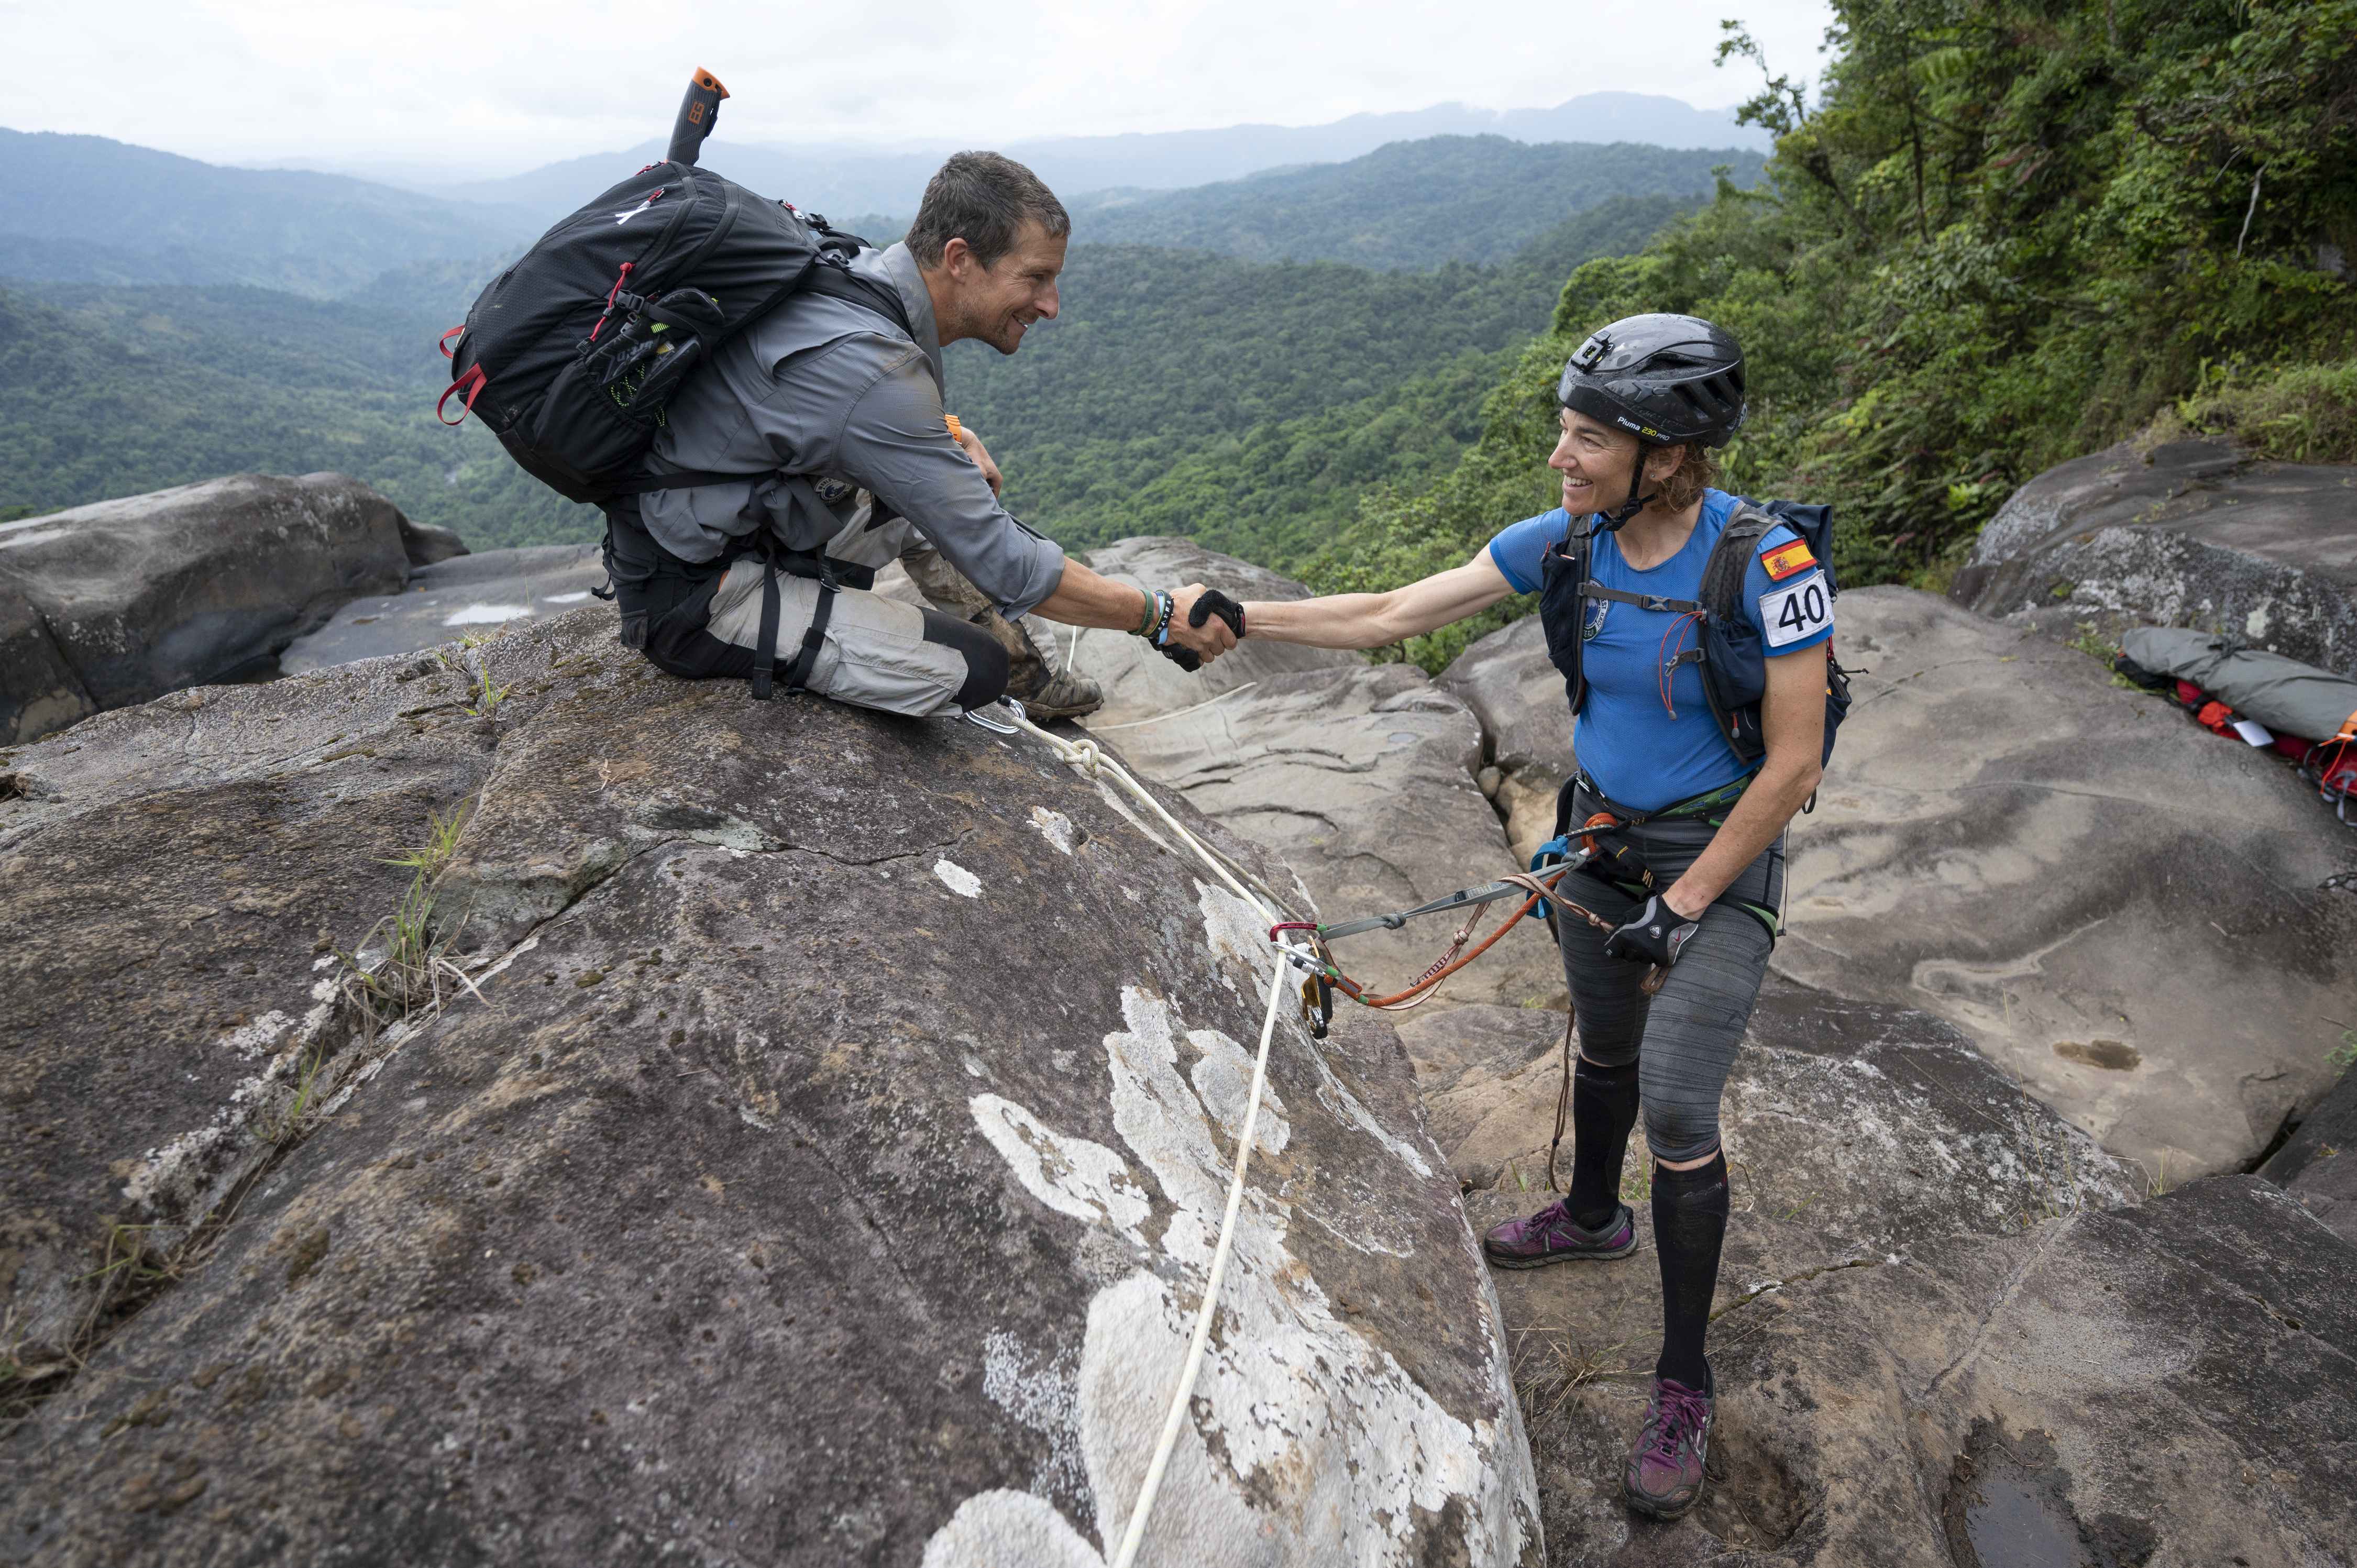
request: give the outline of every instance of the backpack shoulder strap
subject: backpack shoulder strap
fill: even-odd
[[[835,263],[831,256],[825,256],[813,268],[803,285],[804,291],[838,298],[878,313],[898,327],[903,335],[914,340],[914,329],[897,291],[850,271],[846,266]]]
[[[1755,544],[1769,530],[1778,525],[1778,520],[1759,508],[1740,502],[1715,543],[1704,571],[1700,591],[1701,605],[1716,621],[1728,625],[1739,618],[1741,595]]]

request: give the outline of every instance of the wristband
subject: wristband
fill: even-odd
[[[1159,596],[1156,591],[1143,588],[1144,608],[1140,624],[1133,629],[1131,635],[1143,638],[1150,637],[1154,631],[1159,609]]]
[[[1157,648],[1167,646],[1168,629],[1175,612],[1175,600],[1169,593],[1157,591],[1159,609],[1157,624],[1151,640]]]

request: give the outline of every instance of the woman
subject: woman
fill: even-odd
[[[1541,590],[1551,654],[1567,675],[1581,773],[1570,783],[1572,819],[1596,827],[1617,854],[1610,875],[1571,875],[1558,891],[1614,928],[1605,933],[1568,910],[1557,921],[1580,1043],[1570,1112],[1577,1142],[1569,1192],[1561,1201],[1489,1232],[1484,1251],[1501,1268],[1627,1257],[1638,1249],[1632,1212],[1618,1197],[1626,1144],[1641,1105],[1652,1159],[1652,1222],[1663,1294],[1664,1336],[1644,1430],[1623,1474],[1631,1506],[1663,1520],[1684,1515],[1701,1497],[1716,1391],[1703,1347],[1729,1203],[1717,1108],[1771,950],[1783,882],[1783,832],[1821,777],[1829,692],[1830,588],[1806,542],[1749,504],[1714,489],[1715,457],[1744,419],[1742,356],[1731,336],[1696,317],[1657,315],[1626,318],[1593,335],[1567,362],[1559,388],[1561,434],[1548,464],[1562,473],[1563,509],[1509,526],[1467,564],[1391,592],[1243,606],[1243,636],[1361,650],[1429,632],[1518,594]]]

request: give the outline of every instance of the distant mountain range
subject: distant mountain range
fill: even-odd
[[[398,308],[455,313],[548,222],[643,163],[647,150],[582,160],[465,189],[488,199],[461,200],[323,172],[225,168],[100,138],[0,131],[0,276],[119,285],[242,284],[317,297],[353,296]],[[1336,260],[1384,270],[1421,270],[1450,261],[1500,262],[1570,216],[1612,196],[1685,196],[1709,187],[1712,168],[1724,164],[1747,186],[1759,176],[1760,155],[1732,147],[1697,151],[1634,145],[1529,144],[1491,133],[1390,143],[1340,162],[1297,165],[1175,190],[1132,184],[1092,189],[1066,182],[1078,242],[1194,247],[1256,260]],[[800,166],[781,153],[713,143],[704,163],[744,184],[837,217],[880,243],[898,234],[939,154],[896,153],[898,192],[870,166]],[[1178,166],[1171,146],[1121,164],[1103,146],[1210,137],[1199,165],[1243,159],[1222,131],[1085,143],[1073,166],[1145,173]],[[1394,128],[1440,113],[1360,118]]]
[[[1770,150],[1765,133],[1736,124],[1731,111],[1702,111],[1664,96],[1604,91],[1577,97],[1552,108],[1495,112],[1451,103],[1412,112],[1357,115],[1319,126],[1240,125],[1218,129],[1016,142],[998,149],[1022,160],[1065,198],[1114,189],[1163,190],[1236,179],[1269,169],[1353,160],[1389,144],[1443,136],[1498,136],[1523,143],[1638,143],[1674,149]],[[721,134],[707,145],[702,162],[731,178],[818,212],[913,214],[926,181],[954,145],[860,145],[739,144]],[[553,220],[600,188],[663,155],[665,141],[653,138],[631,148],[554,164],[510,177],[407,188],[457,201],[526,209]]]
[[[1633,145],[1523,144],[1498,136],[1444,136],[1392,144],[1347,162],[1256,174],[1242,179],[1173,191],[1113,190],[1079,197],[1071,203],[1075,242],[1204,248],[1252,260],[1338,261],[1387,271],[1425,269],[1451,259],[1485,265],[1504,261],[1575,214],[1616,196],[1684,197],[1711,188],[1714,167],[1726,166],[1738,185],[1749,187],[1759,178],[1765,161],[1759,153],[1734,149],[1691,151]]]
[[[531,213],[430,196],[334,174],[228,168],[100,137],[0,131],[0,273],[113,282],[253,283],[317,294],[339,293],[393,265],[428,258],[480,255],[509,247],[543,226]]]

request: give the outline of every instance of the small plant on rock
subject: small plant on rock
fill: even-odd
[[[432,930],[439,883],[454,856],[468,817],[464,807],[447,817],[431,812],[426,842],[384,861],[413,869],[414,875],[396,909],[371,927],[354,952],[339,952],[345,961],[345,993],[360,1009],[371,1031],[422,1008],[437,1013],[446,1001],[445,983],[452,987],[447,996],[475,990],[473,983],[447,954],[447,946]]]

